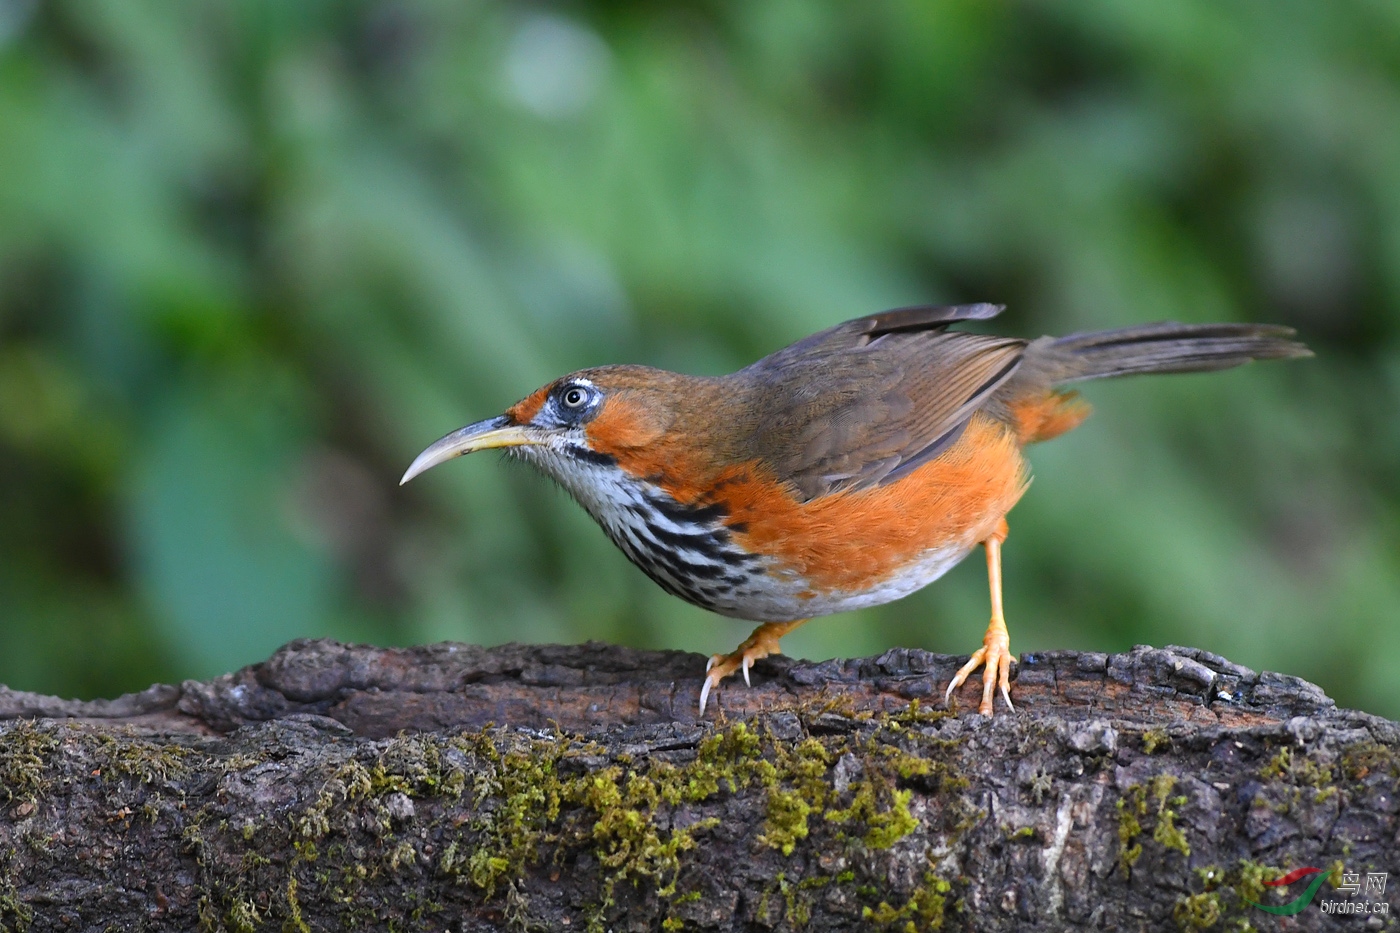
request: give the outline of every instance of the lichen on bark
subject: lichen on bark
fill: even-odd
[[[756,667],[754,689],[726,688],[717,721],[696,720],[689,655],[632,652],[607,646],[384,649],[299,641],[265,663],[212,682],[151,691],[103,706],[0,693],[0,919],[0,928],[38,930],[140,925],[147,929],[689,929],[704,930],[1238,928],[1266,917],[1249,905],[1274,896],[1264,883],[1302,864],[1381,872],[1397,847],[1400,732],[1392,722],[1334,708],[1311,684],[1248,670],[1192,649],[1143,649],[1117,656],[1060,653],[1023,657],[1016,690],[1021,712],[989,719],[926,705],[960,660],[904,650],[861,661],[806,664],[775,658]],[[1295,917],[1298,929],[1323,928],[1333,920],[1315,910]]]

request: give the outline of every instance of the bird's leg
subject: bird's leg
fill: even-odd
[[[993,715],[993,702],[995,690],[998,685],[1007,706],[1014,713],[1014,707],[1009,696],[1009,674],[1013,658],[1009,651],[1009,637],[1003,613],[1001,566],[1001,545],[1007,534],[1008,528],[1004,518],[995,533],[983,542],[987,557],[991,602],[991,619],[984,638],[983,647],[978,649],[952,679],[945,693],[945,705],[954,691],[980,666],[985,665],[982,698],[978,711],[985,716]]]
[[[769,622],[758,626],[744,642],[733,652],[727,655],[713,655],[708,661],[706,678],[700,693],[699,712],[703,716],[710,691],[723,679],[737,670],[742,670],[745,681],[749,684],[749,670],[754,662],[770,655],[780,653],[779,639],[808,621],[804,619],[790,622]]]

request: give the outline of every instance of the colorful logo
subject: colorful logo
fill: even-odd
[[[1264,882],[1264,886],[1277,887],[1286,886],[1312,875],[1312,881],[1300,896],[1287,904],[1276,906],[1270,906],[1248,901],[1252,906],[1274,915],[1287,916],[1296,915],[1306,908],[1313,900],[1324,881],[1329,877],[1331,873],[1314,867],[1301,867],[1280,878],[1270,881]]]

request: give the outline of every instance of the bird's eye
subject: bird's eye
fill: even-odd
[[[587,391],[582,387],[575,385],[565,389],[561,395],[561,400],[565,407],[572,409],[578,409],[583,407],[588,402],[589,396]]]

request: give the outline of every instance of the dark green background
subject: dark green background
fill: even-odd
[[[1012,516],[1005,571],[1013,650],[1186,643],[1318,681],[1341,702],[1400,717],[1400,4],[1373,2],[777,2],[508,4],[460,0],[381,2],[0,0],[0,681],[25,689],[90,697],[229,670],[296,636],[326,635],[381,643],[609,640],[710,652],[731,649],[749,628],[679,603],[634,571],[577,507],[524,467],[479,454],[397,488],[399,474],[424,444],[575,367],[622,360],[717,374],[844,318],[914,302],[991,300],[1011,305],[994,329],[1027,336],[1164,319],[1271,321],[1297,326],[1319,357],[1216,374],[1092,384],[1098,415],[1075,434],[1032,451],[1038,480]],[[794,656],[868,655],[898,644],[964,653],[979,643],[988,609],[980,557],[903,603],[814,623],[784,642]]]

